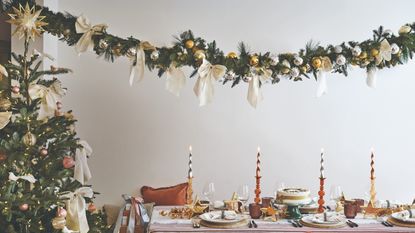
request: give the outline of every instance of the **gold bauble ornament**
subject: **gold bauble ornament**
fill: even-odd
[[[379,55],[379,50],[374,48],[370,50],[370,54],[374,57],[377,57],[375,56]]]
[[[194,41],[189,39],[189,41],[188,39],[185,43],[185,47],[188,49],[192,49],[193,48],[195,43],[194,42]]]
[[[300,69],[301,73],[307,73],[307,67],[305,66],[301,66]]]
[[[205,54],[203,50],[197,50],[194,54],[195,59],[197,60],[201,60],[205,58]]]
[[[400,35],[406,34],[410,32],[411,32],[412,28],[410,26],[406,25],[405,25],[401,27],[398,32]]]
[[[259,59],[257,55],[254,55],[250,57],[250,61],[249,61],[251,66],[257,66],[259,63]]]
[[[52,219],[52,225],[54,229],[59,230],[63,229],[66,225],[66,221],[65,217],[56,217]]]
[[[227,55],[228,58],[231,59],[236,59],[237,58],[237,54],[234,52],[229,52]]]
[[[26,133],[23,137],[23,143],[28,146],[34,146],[36,143],[36,136],[29,131],[29,132]]]
[[[290,69],[286,67],[285,67],[281,69],[281,72],[284,74],[288,74],[290,71]]]
[[[322,60],[318,57],[314,57],[312,60],[312,65],[315,69],[319,69],[320,68],[322,64]]]
[[[366,59],[367,57],[367,52],[363,51],[363,53],[362,51],[358,57],[360,58],[358,59]]]
[[[12,103],[11,102],[9,99],[1,97],[0,102],[0,110],[2,110],[6,111],[10,109]]]

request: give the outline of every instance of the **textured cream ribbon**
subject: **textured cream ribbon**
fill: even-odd
[[[81,233],[86,233],[89,231],[89,227],[86,215],[86,203],[84,197],[93,198],[93,190],[89,187],[82,187],[72,192],[68,192],[61,195],[60,197],[66,199],[66,204],[67,214],[66,218],[67,222],[67,226],[70,230],[77,231]]]
[[[0,129],[3,129],[10,121],[11,115],[12,117],[12,112],[0,112]]]
[[[171,64],[169,68],[167,70],[167,76],[165,88],[174,95],[179,96],[181,90],[184,86],[186,81],[186,78],[184,72],[179,68],[178,68],[173,64]]]
[[[88,51],[92,51],[94,47],[94,42],[92,37],[95,35],[101,35],[103,32],[108,26],[105,24],[100,24],[92,26],[90,23],[89,19],[88,19],[82,15],[81,16],[77,18],[75,25],[76,32],[79,33],[83,33],[83,34],[75,46],[75,50],[76,50],[79,55],[80,53]]]
[[[367,71],[367,77],[366,82],[369,87],[374,88],[376,87],[377,75],[376,76],[377,70],[377,68],[375,67],[370,67]]]
[[[66,91],[62,87],[60,81],[57,80],[52,83],[53,84],[49,87],[39,84],[30,84],[29,88],[29,92],[30,98],[34,100],[39,98],[41,99],[41,103],[39,111],[38,119],[41,120],[45,119],[50,116],[54,116],[54,112],[57,108],[56,103],[64,96]]]
[[[390,61],[392,57],[392,50],[391,46],[388,41],[385,39],[381,41],[380,45],[379,52],[376,56],[376,65],[380,64],[384,61]],[[376,87],[377,79],[377,68],[375,67],[369,67],[367,71],[367,76],[366,83],[369,87],[374,88]]]
[[[199,76],[193,89],[195,94],[199,99],[200,106],[204,106],[212,101],[214,93],[213,82],[216,81],[226,73],[226,67],[222,65],[213,65],[205,59],[203,59],[203,62],[199,68],[198,71]]]
[[[326,74],[332,70],[332,65],[331,61],[329,57],[322,57],[321,60],[322,60],[322,64],[318,71],[317,72],[317,84],[318,84],[316,96],[319,97],[320,97],[324,94],[326,94],[328,89],[327,84],[327,79]]]
[[[271,70],[267,69],[260,69],[259,74],[253,75],[252,79],[249,82],[247,99],[251,106],[255,108],[256,108],[258,103],[262,101],[263,99],[262,93],[260,89],[260,82],[264,82],[269,79],[271,78],[272,72]]]
[[[8,73],[5,67],[0,64],[0,75],[1,73],[0,78],[1,81],[1,75],[4,75],[2,76],[8,77]]]
[[[36,181],[36,180],[33,176],[32,174],[20,176],[16,176],[13,172],[9,172],[9,180],[12,181],[18,181],[20,179],[25,180],[31,183],[35,183]]]
[[[75,158],[74,179],[78,180],[81,184],[85,184],[88,180],[90,180],[92,176],[87,162],[87,158],[92,154],[92,149],[89,144],[85,141],[80,141],[79,144],[83,147],[76,150]]]
[[[132,86],[134,81],[135,74],[137,73],[138,77],[138,82],[142,80],[144,78],[145,60],[145,50],[155,50],[156,48],[148,42],[144,41],[139,44],[136,49],[136,53],[134,57],[131,59],[130,74],[129,80],[130,86]]]

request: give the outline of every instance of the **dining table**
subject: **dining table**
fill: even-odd
[[[167,211],[176,206],[155,206],[153,210],[149,227],[149,232],[153,233],[176,232],[256,232],[323,232],[331,232],[335,233],[348,232],[359,232],[372,233],[393,232],[400,233],[409,232],[415,232],[415,228],[400,227],[398,226],[388,227],[382,224],[380,220],[375,218],[366,218],[362,215],[359,215],[352,221],[358,224],[358,227],[351,227],[347,225],[343,227],[327,229],[323,228],[313,228],[304,226],[300,227],[296,227],[287,219],[280,219],[274,222],[270,221],[266,221],[259,219],[254,220],[257,226],[258,227],[249,227],[248,225],[235,228],[226,229],[205,227],[201,224],[200,228],[195,228],[193,224],[194,220],[188,219],[172,219],[167,216],[163,216],[159,213],[163,210]]]

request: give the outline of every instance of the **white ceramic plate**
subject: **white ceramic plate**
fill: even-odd
[[[345,220],[342,216],[337,214],[329,215],[327,221],[324,221],[324,216],[321,214],[315,214],[317,215],[313,215],[307,216],[302,219],[304,222],[308,222],[316,224],[329,225],[344,224]]]
[[[412,218],[409,218],[409,214],[408,210],[404,210],[406,211],[397,212],[392,214],[391,217],[399,221],[406,222],[406,223],[415,224],[415,217],[413,214]],[[412,213],[415,214],[415,209],[412,209]]]

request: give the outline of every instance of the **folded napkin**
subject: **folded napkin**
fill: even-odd
[[[222,211],[211,211],[213,212],[209,212],[202,215],[202,219],[211,220],[221,219],[222,217]],[[224,219],[229,220],[231,220],[236,219],[237,215],[235,211],[224,211]]]
[[[398,212],[398,216],[405,220],[408,220],[415,221],[415,209],[409,209],[407,210],[403,210],[405,211]]]
[[[327,213],[327,217],[326,221],[324,218],[324,214],[317,214],[313,216],[312,222],[322,224],[334,224],[339,222],[343,220],[342,219],[340,215],[336,213]]]

